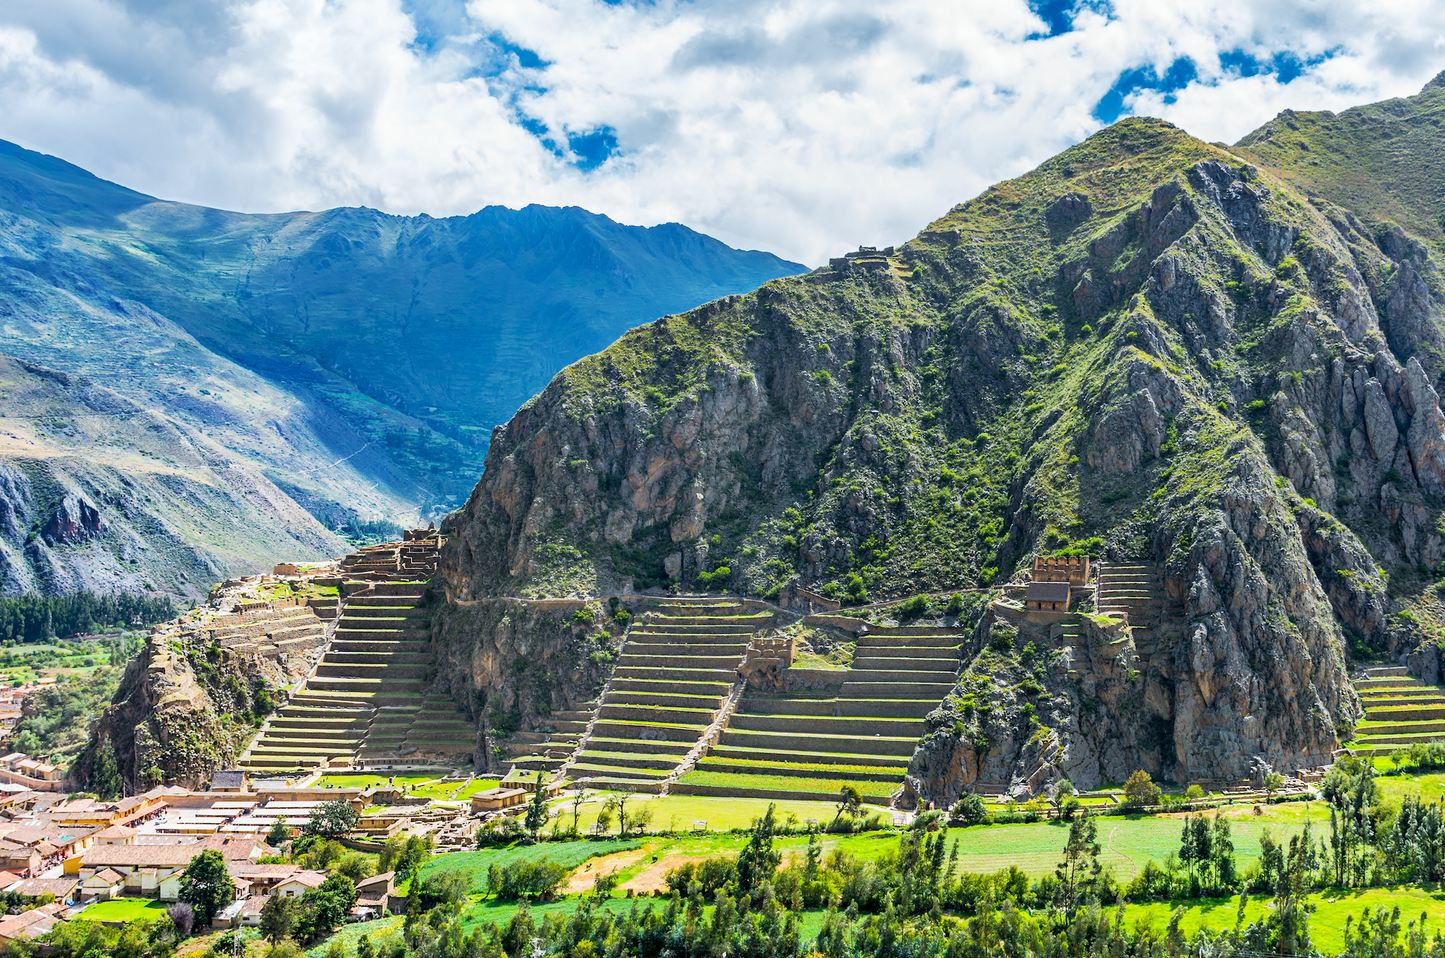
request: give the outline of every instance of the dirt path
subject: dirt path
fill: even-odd
[[[645,848],[617,852],[589,860],[572,873],[564,890],[568,893],[591,892],[597,876],[610,874],[628,867],[651,853]]]
[[[713,856],[701,855],[668,855],[648,867],[636,876],[624,883],[621,887],[624,891],[629,890],[641,894],[649,894],[656,890],[666,889],[665,875],[670,871],[686,863],[704,861]]]

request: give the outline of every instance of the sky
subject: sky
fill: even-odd
[[[813,266],[858,245],[895,245],[992,183],[1021,173],[1123,115],[1162,116],[1205,140],[1232,142],[1285,109],[1333,109],[1414,93],[1445,66],[1445,4],[1420,0],[966,0],[690,0],[6,0],[0,7],[0,137],[71,161],[99,175],[164,198],[254,213],[362,204],[397,214],[465,215],[487,205],[578,205],[631,225],[678,221],[739,247],[766,249]]]

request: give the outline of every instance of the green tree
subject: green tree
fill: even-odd
[[[1126,782],[1124,790],[1126,804],[1132,807],[1152,806],[1159,803],[1162,792],[1158,785],[1153,782],[1149,774],[1143,770],[1136,770]]]
[[[312,940],[323,937],[345,922],[348,912],[355,905],[357,894],[353,882],[343,875],[331,874],[319,887],[309,890],[301,896],[299,908],[302,917],[298,923],[307,937]]]
[[[260,914],[260,933],[273,947],[283,939],[290,937],[297,925],[297,900],[277,893],[267,897]]]
[[[220,851],[208,849],[193,857],[182,874],[178,896],[179,900],[191,905],[201,923],[209,924],[217,913],[235,898],[235,885],[227,870],[225,860]]]
[[[535,842],[541,829],[546,823],[548,819],[548,813],[543,785],[543,772],[539,770],[536,777],[533,797],[527,811],[524,824]]]
[[[840,818],[846,817],[852,819],[861,814],[863,802],[860,794],[857,788],[850,784],[846,784],[841,787],[837,803],[837,810],[834,820],[835,824]]]
[[[740,889],[752,893],[771,879],[781,860],[781,853],[773,848],[776,830],[775,803],[770,803],[764,815],[754,822],[748,841],[740,852],[735,865]]]
[[[1097,840],[1097,824],[1092,817],[1080,817],[1071,822],[1068,837],[1063,850],[1063,860],[1058,865],[1055,872],[1066,907],[1071,908],[1077,904],[1086,885],[1099,877],[1101,870],[1099,859],[1101,847]]]
[[[961,796],[950,810],[950,822],[962,826],[969,826],[983,824],[988,821],[988,810],[982,797],[972,792]]]
[[[277,818],[267,833],[266,842],[274,848],[280,848],[290,837],[291,829],[285,822],[284,816]]]
[[[344,836],[353,830],[359,820],[359,815],[346,800],[337,799],[319,804],[312,809],[309,820],[303,828],[303,834],[320,836],[329,839],[336,839]]]

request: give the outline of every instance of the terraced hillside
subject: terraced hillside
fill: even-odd
[[[1159,563],[1117,563],[1107,562],[1100,565],[1096,604],[1099,613],[1127,615],[1137,651],[1144,657],[1151,655],[1177,633],[1183,610],[1179,604],[1170,599],[1164,586],[1164,569]]]
[[[751,612],[735,599],[679,598],[656,601],[643,612],[629,631],[613,677],[603,695],[592,733],[567,771],[572,778],[599,787],[625,787],[655,793],[687,757],[719,715],[740,680],[737,668],[755,631],[774,625],[774,614]]]
[[[1385,754],[1417,743],[1445,739],[1445,690],[1410,676],[1403,666],[1367,668],[1365,678],[1355,680],[1355,687],[1365,708],[1365,719],[1357,727],[1349,749],[1359,755]]]
[[[197,640],[242,654],[252,653],[272,658],[283,653],[301,652],[321,645],[325,640],[325,622],[318,615],[319,610],[308,605],[283,605],[278,608],[261,608],[230,615],[217,616],[204,621],[197,628],[182,632],[187,640]]]
[[[957,673],[963,636],[933,627],[880,627],[859,636],[852,667],[835,693],[773,695],[749,688],[718,744],[670,789],[677,794],[718,795],[758,794],[766,797],[835,799],[844,783],[854,786],[868,803],[887,805],[900,784],[924,726],[923,719],[951,691]]]
[[[311,677],[268,724],[240,762],[241,767],[258,771],[312,767],[326,763],[391,759],[469,761],[476,747],[476,728],[448,697],[426,692],[434,669],[423,591],[434,565],[435,546],[430,547],[433,566],[417,560],[426,550],[417,544],[405,544],[389,551],[390,565],[356,562],[349,565],[361,577],[343,582],[341,614],[326,650]]]

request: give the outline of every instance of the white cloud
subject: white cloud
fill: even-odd
[[[1283,109],[1331,109],[1415,91],[1445,64],[1445,10],[1429,2],[1130,0],[1081,4],[1070,31],[1053,36],[1023,0],[857,2],[853,0],[671,0],[614,4],[588,0],[296,0],[166,3],[144,0],[12,0],[0,12],[0,137],[64,157],[108,178],[169,198],[255,212],[361,203],[399,213],[460,214],[491,204],[577,204],[634,224],[678,220],[740,246],[767,248],[812,264],[857,243],[896,243],[993,181],[1019,173],[1099,128],[1095,108],[1127,70],[1193,80],[1177,91],[1121,89],[1125,111],[1165,116],[1204,139],[1232,141]],[[619,151],[596,169],[580,169],[567,137],[610,130]]]

